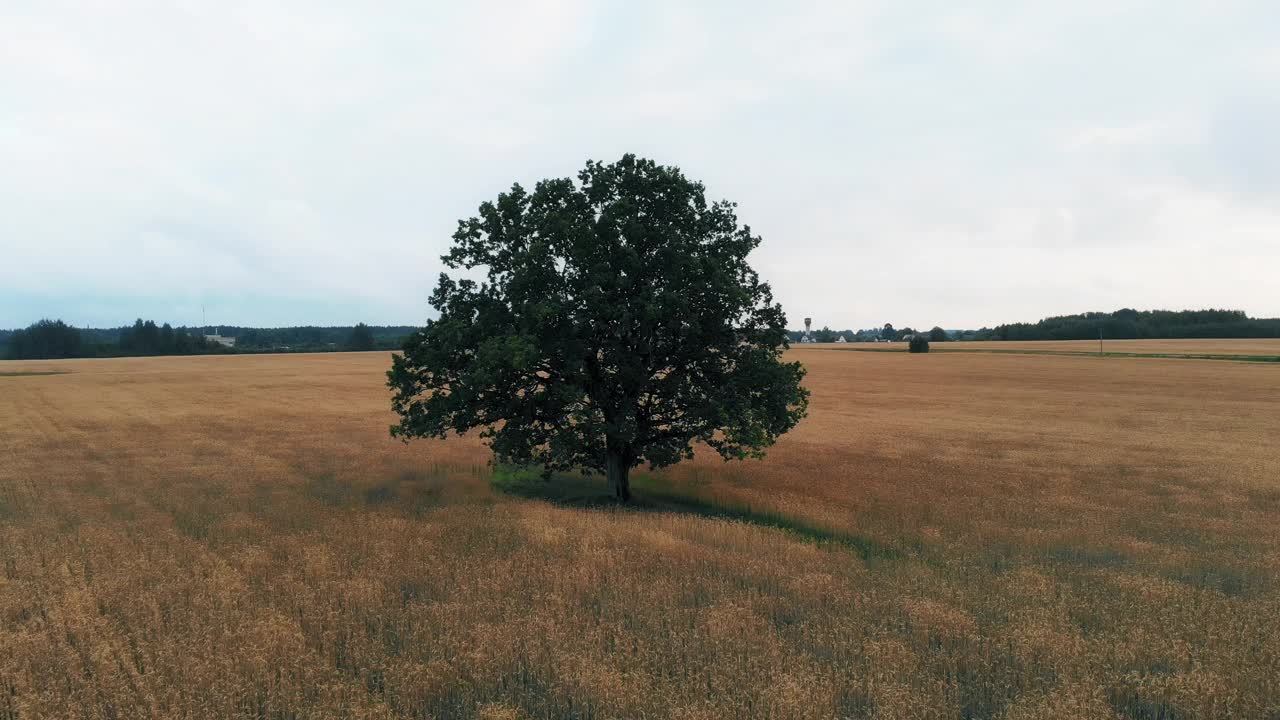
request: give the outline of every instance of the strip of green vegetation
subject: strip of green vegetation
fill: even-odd
[[[577,507],[606,507],[638,512],[673,512],[736,521],[779,530],[815,543],[839,545],[856,553],[864,560],[893,560],[901,557],[903,552],[870,538],[819,527],[776,512],[747,506],[727,505],[714,500],[689,495],[681,492],[664,479],[653,475],[637,474],[631,480],[633,499],[627,506],[619,505],[609,494],[601,478],[583,474],[558,473],[546,479],[537,469],[500,466],[494,469],[491,481],[494,488],[505,494],[531,499],[539,499],[562,505]]]
[[[939,347],[939,344],[932,344],[929,352],[962,353],[1011,354],[1026,355],[1054,355],[1061,356],[1151,358],[1179,359],[1220,360],[1273,363],[1280,363],[1280,356],[1270,355],[1167,353],[1106,352],[1101,353],[1084,351],[1017,349],[955,348]],[[842,348],[801,348],[807,350],[871,352],[906,352],[905,348],[846,347]]]
[[[68,374],[70,371],[0,371],[0,377],[13,377],[36,376],[46,376],[53,375]]]

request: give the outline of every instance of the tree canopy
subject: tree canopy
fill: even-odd
[[[105,357],[270,352],[323,352],[345,350],[395,349],[402,345],[405,337],[419,329],[411,326],[372,326],[361,323],[359,327],[346,326],[258,328],[232,326],[178,327],[138,318],[131,326],[77,329],[59,320],[44,320],[22,330],[0,330],[0,357],[8,359],[40,359],[70,357]],[[229,348],[205,338],[212,334],[235,338],[235,348]]]
[[[369,351],[375,349],[375,339],[371,328],[362,322],[353,327],[347,341],[347,347],[352,350],[357,351]]]
[[[444,263],[451,269],[483,273],[484,281],[441,275],[430,302],[440,315],[407,340],[387,376],[399,422],[390,429],[398,438],[439,437],[481,428],[498,462],[541,465],[546,472],[579,468],[604,473],[616,499],[629,499],[629,470],[644,463],[657,468],[692,457],[695,443],[705,443],[727,460],[757,457],[805,415],[808,397],[800,364],[780,360],[787,343],[784,313],[746,259],[761,240],[738,222],[732,202],[707,202],[703,185],[686,178],[678,169],[628,155],[615,163],[589,162],[577,177],[541,180],[531,194],[518,184],[480,207],[478,216],[460,221]]]
[[[81,353],[82,339],[79,331],[60,320],[43,319],[24,329],[15,331],[9,335],[6,354],[11,359],[27,359],[70,358],[77,357]]]
[[[1097,339],[1100,333],[1109,339],[1173,338],[1247,338],[1280,337],[1280,318],[1251,318],[1242,311],[1213,309],[1173,311],[1162,310],[1142,311],[1127,308],[1111,312],[1092,312],[1046,318],[1034,323],[1019,323],[1000,325],[993,329],[983,329],[976,334],[976,340],[1064,340]]]

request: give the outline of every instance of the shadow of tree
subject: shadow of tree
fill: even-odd
[[[602,477],[580,473],[557,473],[546,479],[537,469],[500,466],[494,469],[492,483],[495,490],[504,494],[529,499],[536,499],[567,507],[609,509],[620,512],[668,512],[735,521],[782,531],[810,542],[838,545],[854,552],[866,561],[899,559],[903,554],[900,550],[868,537],[822,527],[770,510],[726,503],[680,492],[661,478],[646,474],[632,474],[632,500],[625,504],[619,503],[610,495]]]

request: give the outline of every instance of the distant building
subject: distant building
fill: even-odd
[[[236,338],[229,336],[224,336],[220,335],[220,327],[218,333],[214,334],[209,334],[203,335],[206,341],[218,344],[222,346],[230,348],[235,346]]]
[[[846,338],[842,335],[838,335],[834,341],[836,343],[845,343],[847,342]]]

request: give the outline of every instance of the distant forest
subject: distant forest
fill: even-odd
[[[1014,323],[976,330],[946,330],[936,327],[926,332],[931,342],[951,340],[1077,340],[1097,339],[1100,333],[1108,339],[1271,338],[1280,337],[1280,318],[1249,318],[1244,311],[1230,310],[1141,311],[1130,309],[1121,309],[1114,312],[1095,312],[1046,318],[1035,323]],[[812,332],[816,342],[833,342],[839,336],[850,342],[901,341],[918,332],[909,327],[899,328],[887,324],[881,328],[857,330],[832,330],[827,327]],[[792,342],[798,342],[803,335],[803,331],[793,330],[788,332]]]
[[[1280,338],[1280,318],[1249,318],[1244,311],[1234,310],[1141,311],[1130,309],[1122,309],[1111,313],[1096,312],[1047,318],[1035,323],[1020,323],[1001,325],[993,329],[984,329],[974,334],[976,340],[1074,340],[1097,339],[1099,334],[1108,339]]]
[[[111,328],[76,328],[57,320],[42,320],[22,330],[0,330],[0,359],[37,359],[165,355],[390,350],[401,348],[404,338],[419,329],[412,326],[307,326],[276,328],[255,328],[234,326],[178,327],[138,319],[133,325]],[[1251,318],[1239,310],[1142,311],[1123,309],[1113,312],[1096,312],[1047,318],[1035,323],[1014,323],[976,330],[945,330],[939,327],[918,331],[908,327],[896,328],[891,324],[864,330],[833,330],[827,327],[812,331],[817,342],[833,342],[839,336],[850,342],[900,341],[918,332],[928,335],[931,342],[954,340],[1081,340],[1103,338],[1116,339],[1280,338],[1280,318]],[[206,339],[207,334],[236,339],[233,348]],[[802,330],[788,331],[793,344],[802,338]]]
[[[24,329],[16,330],[0,330],[0,359],[35,359],[243,353],[353,351],[398,349],[406,336],[418,330],[411,326],[370,326],[362,323],[355,326],[252,328],[232,326],[180,327],[139,319],[132,325],[113,328],[76,328],[58,320],[42,320]],[[209,335],[234,338],[234,347],[226,347],[205,337]]]

